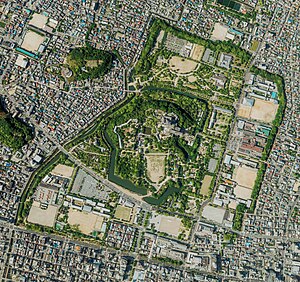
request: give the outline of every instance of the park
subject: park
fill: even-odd
[[[116,186],[124,188],[136,194],[149,204],[169,207],[176,202],[171,208],[184,211],[189,209],[190,204],[211,197],[217,171],[208,171],[209,161],[215,158],[217,167],[221,159],[221,154],[229,134],[229,127],[234,115],[234,109],[232,105],[237,99],[243,84],[243,69],[247,64],[251,55],[229,42],[215,42],[198,37],[170,26],[163,21],[155,19],[151,25],[147,41],[138,60],[129,76],[128,87],[132,91],[122,103],[99,118],[93,132],[84,138],[84,142],[74,143],[69,147],[81,159]],[[94,58],[90,65],[99,62]],[[99,162],[103,168],[99,172]],[[216,146],[218,151],[212,150]]]
[[[250,59],[250,54],[228,41],[216,42],[198,37],[170,26],[164,21],[155,19],[151,24],[146,43],[138,60],[129,74],[128,87],[131,92],[124,101],[100,117],[92,132],[72,143],[69,148],[81,159],[116,186],[124,188],[136,194],[149,204],[162,206],[174,211],[191,212],[193,205],[211,197],[216,177],[217,170],[209,171],[209,162],[214,159],[217,168],[229,135],[230,128],[235,112],[233,105],[238,98],[243,85],[243,71]],[[102,167],[99,172],[99,162]]]

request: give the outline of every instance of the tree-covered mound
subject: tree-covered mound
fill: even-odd
[[[70,69],[72,70],[74,78],[77,80],[84,80],[89,78],[92,79],[99,78],[108,73],[112,66],[113,58],[113,54],[109,52],[102,50],[97,49],[89,45],[85,46],[87,47],[82,47],[73,49],[70,53],[67,59],[67,63]]]
[[[32,139],[32,130],[23,122],[17,118],[13,118],[10,114],[6,113],[0,103],[0,143],[4,145],[9,147],[14,150],[18,150],[20,148]]]

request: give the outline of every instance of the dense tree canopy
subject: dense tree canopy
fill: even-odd
[[[73,49],[70,53],[68,59],[68,64],[71,69],[77,80],[82,80],[90,78],[92,79],[99,78],[107,73],[111,69],[114,55],[112,53],[102,50],[96,49],[89,45],[85,46],[87,47],[82,47]],[[95,65],[92,66],[87,63],[90,61],[95,61]]]
[[[20,120],[18,118],[14,118],[4,112],[0,104],[0,143],[13,149],[14,150],[16,150],[20,148],[24,145],[30,140],[32,139],[32,132],[30,128]]]

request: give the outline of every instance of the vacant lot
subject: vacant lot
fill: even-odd
[[[165,178],[165,160],[166,156],[165,154],[157,153],[146,154],[147,164],[147,175],[151,181],[157,183]]]
[[[236,167],[233,174],[233,180],[238,183],[238,185],[246,187],[252,189],[254,185],[257,175],[257,171],[259,170],[250,167],[244,166],[240,167]]]
[[[41,29],[46,25],[48,19],[49,18],[44,15],[35,13],[34,13],[31,20],[30,19],[29,24]]]
[[[255,99],[255,101],[254,105],[251,110],[250,118],[261,121],[265,122],[270,123],[274,120],[277,112],[278,106],[278,104],[274,104],[273,102],[259,99]]]
[[[196,44],[193,44],[193,48],[191,52],[190,58],[197,61],[201,61],[202,56],[204,52],[205,48],[204,46]]]
[[[72,167],[61,164],[58,164],[53,170],[51,173],[54,175],[55,175],[67,178],[71,178],[74,170],[74,168]]]
[[[195,70],[198,64],[195,62],[191,60],[176,56],[174,56],[170,59],[169,64],[171,70],[180,74],[190,73],[191,72]]]
[[[200,189],[200,194],[207,196],[209,194],[209,190],[213,177],[209,175],[205,175],[203,180],[202,182],[201,191]]]
[[[38,50],[39,46],[43,43],[45,38],[42,36],[34,32],[29,30],[26,34],[25,36],[22,45],[20,46],[28,51],[32,51],[34,52]]]
[[[37,224],[44,226],[53,227],[55,222],[58,209],[58,207],[52,205],[48,205],[47,209],[41,209],[40,207],[40,203],[36,201],[34,201],[30,210],[28,217],[28,222],[34,223]]]
[[[90,213],[83,212],[72,209],[70,209],[68,215],[68,223],[72,226],[78,226],[79,230],[84,234],[89,235],[94,231],[100,231],[103,221],[103,217]]]
[[[129,222],[130,220],[132,209],[132,208],[127,207],[119,205],[118,205],[115,212],[115,218],[117,218],[117,219]]]

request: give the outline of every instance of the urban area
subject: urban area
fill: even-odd
[[[67,281],[190,282],[199,281],[300,282],[300,11],[300,0],[139,0],[73,0],[69,1],[14,0],[0,2],[0,281]]]

